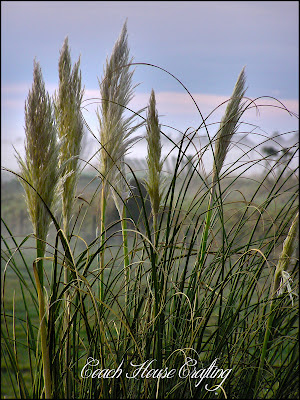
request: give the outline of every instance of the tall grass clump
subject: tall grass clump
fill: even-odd
[[[100,86],[100,104],[96,111],[100,133],[92,135],[98,139],[96,158],[87,161],[94,173],[88,176],[78,169],[78,156],[80,152],[82,92],[78,62],[72,69],[67,39],[62,48],[59,65],[60,84],[56,97],[56,127],[51,101],[45,90],[38,64],[34,68],[34,82],[25,106],[25,160],[18,156],[21,171],[19,175],[24,189],[36,240],[31,246],[30,233],[18,240],[14,215],[11,219],[7,203],[2,221],[2,341],[3,397],[28,398],[118,399],[189,398],[283,399],[299,397],[299,301],[298,292],[299,248],[298,244],[299,174],[298,166],[299,144],[294,131],[271,135],[256,127],[244,138],[248,110],[263,107],[259,100],[245,99],[246,75],[242,69],[220,120],[212,122],[216,109],[206,116],[183,84],[170,73],[159,67],[160,72],[173,77],[187,92],[199,112],[199,125],[182,132],[175,129],[177,137],[168,133],[170,128],[160,122],[154,89],[150,94],[148,106],[136,112],[129,107],[134,95],[133,74],[125,23],[111,55],[106,61]],[[148,150],[146,159],[137,166],[128,156],[129,149],[135,149],[137,136]],[[62,177],[62,208],[56,208],[57,181]],[[273,99],[277,111],[288,112],[283,104]],[[253,133],[262,140],[255,145],[247,140]],[[11,193],[11,201],[16,211],[21,201]],[[228,153],[243,148],[228,163]],[[99,222],[98,233],[91,236],[97,216]],[[272,159],[263,149],[274,149]],[[157,66],[139,63],[138,68]],[[207,158],[213,162],[208,168]],[[55,229],[49,228],[51,220]]]
[[[56,130],[53,106],[52,102],[49,96],[46,92],[39,63],[34,62],[33,81],[32,89],[29,92],[25,105],[25,159],[23,160],[20,155],[16,155],[21,171],[21,182],[25,191],[25,197],[36,240],[36,260],[33,265],[39,301],[40,333],[41,338],[42,358],[44,374],[45,397],[50,398],[52,393],[49,354],[47,335],[46,321],[47,321],[43,288],[44,275],[43,266],[43,260],[45,253],[47,236],[51,219],[50,215],[46,207],[51,210],[55,204],[57,197],[57,187],[60,176],[58,165],[59,146],[57,142]]]

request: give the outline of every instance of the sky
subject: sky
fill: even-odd
[[[287,112],[277,100],[283,103],[288,110],[298,114],[299,98],[299,3],[295,1],[191,1],[91,1],[63,1],[23,2],[1,1],[1,166],[17,170],[13,146],[22,156],[24,152],[24,104],[32,83],[33,63],[34,57],[39,62],[47,90],[52,95],[58,86],[58,66],[59,52],[67,35],[71,50],[72,64],[80,57],[81,63],[82,81],[85,87],[85,99],[99,96],[98,80],[102,77],[104,64],[127,18],[128,40],[131,55],[136,63],[144,63],[156,65],[174,75],[178,80],[162,70],[148,65],[137,65],[134,74],[134,82],[139,84],[136,89],[136,95],[130,105],[135,111],[147,105],[152,87],[155,91],[162,130],[173,139],[179,140],[185,130],[190,127],[197,128],[203,121],[186,89],[190,92],[205,118],[218,106],[229,99],[240,71],[245,66],[247,81],[247,97],[257,100],[258,109],[249,110],[243,117],[244,124],[240,133],[247,133],[248,145],[254,144],[275,133],[294,132],[298,130],[298,119]],[[214,134],[225,109],[224,105],[215,110],[208,119],[210,136]],[[90,105],[83,115],[93,131],[97,136],[97,123],[94,106]],[[130,157],[145,158],[147,147],[145,139],[133,148]],[[94,152],[96,145],[91,136],[86,138],[87,154]],[[164,139],[164,152],[170,148]],[[230,157],[237,157],[233,149]]]

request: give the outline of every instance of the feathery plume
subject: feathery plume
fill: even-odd
[[[79,160],[78,159],[81,149],[81,144],[83,136],[83,122],[80,109],[83,95],[83,90],[81,84],[80,57],[71,70],[71,59],[68,41],[68,37],[66,37],[60,52],[59,67],[59,87],[58,92],[55,96],[55,111],[58,128],[58,134],[61,144],[60,148],[59,161],[62,171],[63,182],[62,185],[62,209],[64,229],[67,235],[69,234],[69,228],[75,197],[78,179]]]
[[[147,148],[148,152],[147,156],[148,174],[147,178],[145,182],[149,194],[153,215],[154,229],[156,229],[156,222],[162,195],[161,189],[160,188],[162,180],[161,174],[163,162],[161,160],[161,153],[162,145],[161,147],[160,127],[157,110],[156,109],[156,102],[154,90],[152,89],[149,102],[146,126],[146,130]]]
[[[292,291],[290,284],[292,280],[288,272],[287,271],[290,260],[293,253],[298,224],[299,222],[299,211],[295,217],[292,223],[286,238],[285,239],[283,244],[283,248],[281,253],[279,259],[275,272],[274,281],[274,291],[278,295],[282,294],[285,288],[287,288],[290,297],[293,305],[293,299],[292,295],[298,295]]]
[[[133,97],[134,90],[136,86],[132,86],[132,76],[134,71],[129,72],[129,64],[134,60],[129,58],[129,50],[127,42],[127,26],[125,21],[121,33],[115,44],[110,58],[106,60],[106,65],[101,83],[99,82],[102,104],[97,112],[100,128],[100,140],[101,144],[100,155],[100,173],[103,180],[104,194],[105,198],[107,198],[109,188],[106,182],[110,182],[117,190],[119,194],[124,201],[128,198],[129,194],[127,185],[122,184],[122,177],[120,171],[124,171],[122,164],[126,153],[130,147],[138,138],[132,138],[132,135],[144,122],[131,126],[135,115],[124,117],[124,111]],[[144,110],[139,110],[138,113],[142,112]],[[123,189],[127,186],[126,190]]]
[[[26,182],[33,186],[37,191],[50,209],[56,204],[57,198],[57,185],[60,175],[58,167],[58,162],[59,146],[57,142],[55,122],[52,103],[48,93],[46,93],[40,66],[36,61],[34,61],[33,84],[25,103],[25,157],[24,161],[17,152],[17,159],[21,172],[21,176],[26,180],[21,182],[24,188],[27,207],[36,237],[40,240],[41,251],[44,255],[45,249],[45,243],[47,236],[51,218],[42,201],[37,194]]]
[[[57,187],[60,175],[60,171],[58,167],[58,160],[59,146],[57,142],[55,122],[54,117],[53,106],[49,96],[46,92],[42,76],[41,69],[38,63],[34,60],[33,84],[25,103],[25,159],[24,161],[18,153],[17,158],[21,171],[21,175],[25,181],[20,180],[25,190],[25,196],[28,210],[36,238],[36,243],[37,259],[33,265],[35,279],[38,293],[39,307],[39,314],[41,329],[41,341],[45,394],[46,399],[51,398],[51,375],[50,368],[49,349],[47,343],[47,331],[45,317],[45,302],[42,290],[43,286],[43,259],[45,252],[46,240],[51,220],[51,218],[44,204],[41,199],[42,198],[50,210],[56,204],[57,194]],[[41,198],[38,195],[26,182],[28,182],[39,194]]]
[[[132,81],[133,71],[129,71],[130,64],[133,60],[129,58],[129,50],[127,42],[127,25],[125,21],[120,35],[115,44],[110,58],[106,60],[106,64],[103,77],[101,84],[99,83],[102,103],[100,108],[97,112],[100,128],[100,141],[101,145],[100,154],[100,172],[102,180],[102,187],[100,211],[100,231],[102,243],[104,245],[105,217],[106,203],[108,196],[110,187],[121,220],[123,240],[125,283],[125,310],[127,310],[128,295],[129,287],[129,264],[127,240],[127,228],[125,203],[128,199],[130,194],[130,189],[125,179],[125,170],[124,157],[130,147],[138,138],[133,138],[132,135],[137,129],[143,125],[144,122],[131,126],[136,115],[124,116],[125,110],[133,96],[135,86],[132,85]],[[104,262],[103,253],[100,256],[100,299],[103,295],[103,276]],[[137,112],[141,113],[143,109]]]
[[[245,83],[246,79],[245,74],[245,67],[243,67],[235,85],[232,96],[230,100],[227,105],[225,113],[221,121],[217,136],[215,147],[215,160],[213,170],[213,186],[216,182],[219,174],[223,165],[233,134],[237,131],[238,123],[243,112],[244,107],[244,103],[241,103],[246,90],[245,87]]]
[[[199,265],[202,266],[205,258],[208,234],[210,228],[214,196],[216,189],[216,184],[226,156],[233,134],[237,131],[239,121],[244,109],[244,104],[241,103],[246,90],[245,88],[245,66],[239,76],[235,85],[231,99],[230,99],[226,108],[225,113],[221,121],[217,136],[215,147],[212,184],[208,206],[208,209],[206,217],[205,228],[202,235],[202,239],[201,248],[199,254]]]
[[[264,339],[260,359],[260,361],[256,377],[255,390],[257,390],[260,380],[265,362],[265,358],[267,350],[269,338],[274,317],[275,313],[275,304],[273,299],[276,294],[279,295],[282,293],[284,288],[287,287],[293,305],[293,299],[292,295],[297,293],[292,292],[290,284],[291,279],[289,274],[285,270],[287,267],[293,252],[294,248],[294,243],[297,231],[298,222],[299,218],[299,211],[295,217],[292,223],[286,238],[283,244],[283,249],[280,255],[278,263],[275,270],[271,293],[270,311],[268,316]],[[282,285],[280,286],[280,280]]]
[[[83,135],[83,122],[81,112],[81,106],[83,94],[83,90],[81,86],[80,57],[71,70],[71,59],[68,38],[66,36],[61,50],[58,67],[59,73],[59,87],[58,92],[55,96],[55,111],[58,128],[58,136],[61,143],[59,157],[59,163],[61,168],[62,178],[62,209],[63,225],[66,236],[69,237],[71,220],[79,175],[79,157]],[[65,292],[65,296],[66,312],[64,322],[64,329],[68,332],[65,344],[66,364],[68,367],[71,362],[71,350],[69,342],[70,311],[71,305],[69,297],[69,293]],[[72,388],[70,371],[67,366],[66,377],[66,389],[67,397],[71,397]],[[66,286],[69,282],[69,274],[68,267],[65,265],[64,274],[64,282]]]

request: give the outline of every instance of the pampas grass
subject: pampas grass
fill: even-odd
[[[58,67],[59,77],[59,85],[58,92],[55,96],[55,109],[56,121],[58,129],[58,137],[60,141],[60,145],[59,162],[61,171],[62,185],[62,209],[63,227],[66,238],[70,239],[70,228],[71,218],[73,213],[79,175],[79,157],[81,149],[81,145],[84,132],[81,111],[81,104],[84,91],[81,84],[80,59],[75,63],[72,70],[70,51],[68,41],[68,37],[66,37],[61,50]],[[65,361],[67,366],[70,365],[71,353],[71,348],[69,342],[70,300],[68,292],[65,293],[66,313],[64,327],[66,332],[68,332],[66,344],[66,356]],[[68,259],[64,269],[64,282],[67,287],[70,278]],[[71,378],[68,367],[67,372],[67,387],[66,391],[68,399],[71,395]]]
[[[58,167],[58,161],[59,147],[57,140],[53,105],[49,96],[46,92],[39,63],[34,62],[33,81],[32,89],[29,92],[25,105],[25,157],[24,161],[18,153],[17,158],[23,179],[21,182],[24,188],[27,207],[34,231],[34,233],[39,243],[40,253],[44,254],[45,250],[47,234],[49,229],[51,218],[45,207],[44,202],[50,209],[56,204],[57,198],[57,185],[60,175],[60,171]],[[42,272],[39,267],[39,277],[43,285]]]
[[[2,291],[3,394],[21,398],[72,398],[80,399],[219,398],[262,399],[299,397],[298,379],[299,353],[298,298],[296,294],[299,264],[296,239],[298,211],[298,165],[294,162],[299,150],[297,142],[288,148],[289,153],[274,180],[268,179],[272,169],[250,177],[245,173],[259,163],[265,167],[265,158],[254,145],[224,168],[226,158],[249,108],[242,102],[245,91],[245,71],[241,72],[215,137],[211,141],[213,125],[207,125],[197,104],[201,124],[198,129],[189,128],[176,140],[165,132],[166,127],[159,122],[154,91],[150,95],[146,118],[139,116],[146,124],[144,143],[149,148],[142,172],[124,161],[130,147],[135,145],[136,123],[127,103],[134,95],[126,23],[106,63],[100,87],[101,101],[98,111],[100,144],[97,173],[90,188],[81,176],[78,215],[74,209],[75,180],[66,188],[65,212],[59,213],[62,227],[52,213],[55,208],[55,185],[60,175],[65,179],[77,174],[78,138],[72,127],[76,123],[81,90],[66,111],[56,114],[61,129],[60,144],[63,148],[59,154],[51,102],[44,89],[40,69],[36,64],[34,83],[26,104],[26,158],[20,159],[21,174],[37,240],[33,250],[37,254],[32,271],[32,248],[29,234],[19,242],[9,224],[3,218],[2,259],[4,264]],[[61,98],[71,89],[73,76],[66,40],[61,53]],[[213,363],[222,371],[231,372],[226,379],[204,377],[199,375]],[[165,161],[172,160],[172,166],[167,175],[162,166],[162,141],[171,150]],[[208,144],[199,146],[195,140],[202,127],[207,132]],[[100,214],[100,231],[95,237],[86,232],[94,229],[94,217]],[[205,169],[204,158],[212,150],[214,161],[212,171]],[[183,364],[191,358],[196,367],[184,370],[185,376],[178,376]],[[44,272],[40,243],[48,243]],[[129,378],[139,367],[148,364],[148,370],[134,378]],[[169,380],[160,374],[173,368],[176,373]],[[56,231],[47,235],[51,217]],[[72,272],[71,279],[63,279],[66,267]],[[117,376],[108,378],[118,367],[123,371]],[[47,221],[38,214],[43,210],[50,216]],[[277,169],[281,160],[275,159],[272,168]],[[70,244],[76,235],[76,247]],[[69,132],[72,143],[65,140]],[[267,135],[266,143],[273,141]],[[99,187],[101,199],[98,205]]]
[[[282,294],[283,288],[279,288],[281,279],[281,284],[290,285],[286,281],[290,279],[289,274],[287,271],[288,267],[291,262],[291,258],[294,250],[294,244],[297,232],[297,229],[299,221],[299,211],[295,216],[283,244],[283,248],[278,261],[275,271],[272,286],[271,294],[270,311],[266,327],[264,339],[256,381],[255,393],[257,391],[260,381],[265,361],[268,344],[275,312],[276,308],[274,301],[276,294]],[[291,298],[292,303],[293,305],[293,301],[291,288],[288,288],[288,292]]]
[[[142,124],[131,125],[136,115],[125,116],[125,112],[126,108],[133,97],[135,87],[132,83],[132,78],[134,71],[129,72],[130,64],[133,60],[129,58],[129,50],[127,42],[127,26],[125,21],[120,35],[114,46],[111,56],[107,59],[106,64],[101,82],[99,80],[101,103],[100,109],[97,110],[101,147],[99,153],[99,158],[100,162],[99,169],[100,175],[103,181],[103,185],[104,197],[107,198],[110,186],[120,188],[118,193],[122,200],[116,200],[116,205],[119,212],[122,216],[120,201],[125,201],[129,195],[128,190],[123,184],[121,167],[124,160],[124,157],[128,150],[136,140],[132,135]],[[115,193],[115,189],[111,189],[112,193]]]
[[[219,181],[219,175],[221,170],[229,148],[231,140],[238,128],[239,121],[245,109],[245,102],[243,105],[242,101],[246,90],[245,87],[245,66],[241,72],[237,80],[231,97],[226,108],[225,113],[220,123],[220,126],[216,135],[216,140],[214,154],[212,185],[211,190],[205,226],[203,233],[199,263],[200,269],[203,263],[207,248],[207,244],[208,232],[210,228],[212,213],[212,207],[216,190],[216,186]]]
[[[279,258],[278,264],[277,264],[274,276],[274,287],[273,292],[274,294],[280,290],[280,293],[282,290],[280,283],[279,285],[279,280],[286,281],[284,272],[286,273],[290,264],[292,255],[294,251],[295,247],[295,240],[297,232],[297,228],[299,223],[299,211],[295,217],[292,223],[286,238],[285,239],[283,244],[283,248]]]
[[[242,115],[244,111],[245,106],[242,102],[246,90],[245,87],[246,78],[245,73],[245,66],[241,72],[238,78],[236,83],[231,97],[226,108],[225,113],[220,123],[220,126],[218,130],[216,139],[214,155],[214,160],[212,184],[213,188],[217,180],[221,170],[229,148],[232,137],[237,131],[239,122]]]
[[[84,91],[81,84],[80,59],[75,63],[72,70],[70,51],[68,41],[68,37],[66,37],[60,52],[59,65],[59,87],[58,92],[55,96],[55,113],[58,130],[58,136],[61,142],[59,158],[63,180],[62,197],[62,211],[64,231],[67,237],[69,236],[70,224],[74,204],[79,173],[79,158],[84,130],[81,112],[81,104]]]
[[[162,182],[162,169],[163,163],[161,159],[161,149],[162,151],[160,132],[161,126],[159,125],[158,114],[156,108],[156,103],[154,90],[152,89],[149,102],[146,126],[147,136],[146,134],[148,154],[147,157],[148,175],[145,182],[149,195],[152,209],[153,219],[153,227],[155,233],[157,226],[157,218],[162,197],[162,190],[161,186]]]
[[[39,64],[35,60],[34,64],[33,81],[32,89],[29,92],[25,105],[25,132],[26,136],[25,149],[25,161],[18,154],[17,158],[21,171],[21,182],[25,190],[25,196],[28,210],[33,227],[36,240],[37,259],[34,263],[34,274],[38,291],[42,354],[43,362],[45,393],[45,398],[50,399],[52,391],[51,384],[50,364],[46,325],[45,304],[43,290],[43,258],[45,254],[46,242],[48,232],[51,219],[45,205],[50,209],[52,209],[57,198],[57,186],[60,176],[60,170],[58,167],[58,156],[59,148],[57,141],[55,123],[53,109],[53,105],[48,94],[46,93],[41,71]]]
[[[104,236],[106,203],[110,189],[122,223],[122,229],[124,249],[125,293],[125,305],[127,302],[127,297],[129,277],[129,266],[126,229],[127,229],[125,206],[124,206],[130,195],[130,189],[125,179],[125,170],[124,157],[130,147],[138,138],[132,137],[133,133],[141,126],[143,122],[132,126],[131,125],[135,116],[134,114],[126,118],[124,114],[126,108],[133,97],[134,87],[132,81],[133,71],[129,72],[130,64],[133,60],[129,58],[129,50],[127,40],[127,25],[125,21],[120,35],[114,46],[111,56],[106,62],[106,65],[101,83],[99,81],[101,100],[101,106],[97,113],[100,129],[99,128],[101,149],[99,153],[100,159],[99,173],[102,179],[102,184],[100,222],[100,232],[102,239],[102,246],[105,240]],[[101,282],[100,299],[103,295],[103,260],[102,255],[100,264],[101,276]]]

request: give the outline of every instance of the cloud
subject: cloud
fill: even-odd
[[[19,109],[23,107],[24,107],[24,100],[18,99],[9,99],[6,98],[2,99],[2,109],[6,108],[4,107],[15,109]]]
[[[157,108],[161,123],[181,130],[185,130],[190,126],[200,126],[202,119],[197,108],[198,107],[207,124],[214,124],[215,130],[224,113],[229,96],[215,94],[199,93],[192,93],[192,98],[188,93],[172,91],[156,91]],[[294,113],[298,114],[299,106],[299,99],[280,99],[280,102],[272,98],[264,97],[256,100],[242,117],[244,121],[272,132],[275,130],[285,131],[292,130],[296,130],[298,126],[297,118],[292,118],[286,109]],[[11,119],[14,113],[16,119],[24,116],[24,103],[31,85],[26,82],[18,84],[4,85],[1,90],[2,92],[2,111],[7,118]],[[95,111],[101,101],[99,89],[87,88],[84,94],[84,100],[83,105],[88,112],[83,114],[87,121],[96,132],[98,124]],[[150,93],[141,92],[137,92],[128,107],[136,111],[148,105]],[[56,84],[46,82],[46,88],[52,96],[57,86]],[[10,131],[7,120],[4,133]],[[23,124],[20,122],[20,129]]]
[[[173,113],[185,115],[198,113],[197,109],[191,97],[188,93],[172,92],[155,92],[158,112],[161,113]],[[227,101],[230,97],[208,94],[197,94],[191,94],[199,108],[207,111],[212,110],[217,107],[222,103]],[[146,107],[149,101],[150,93],[136,93],[129,107],[138,108]],[[99,89],[86,89],[84,97],[85,103],[89,104],[88,98],[93,102],[101,101]]]
[[[18,112],[23,111],[26,98],[27,98],[28,93],[32,86],[32,83],[22,82],[23,83],[8,84],[1,86],[1,90],[2,110],[5,110],[5,108],[17,110]],[[48,92],[51,97],[57,88],[57,85],[50,83],[45,83],[45,87]]]
[[[196,93],[191,93],[191,97],[188,93],[172,91],[157,91],[156,97],[158,113],[165,116],[172,115],[200,118],[198,107],[201,113],[206,117],[211,114],[210,118],[219,117],[223,114],[230,96],[214,94]],[[255,100],[256,107],[248,112],[255,116],[256,111],[263,113],[265,117],[276,116],[281,116],[286,113],[285,108],[293,113],[299,114],[299,99],[285,99],[266,97]],[[31,83],[24,82],[19,84],[9,84],[2,86],[1,90],[2,96],[2,108],[14,108],[23,110],[24,102],[31,87]],[[83,105],[87,106],[91,109],[96,108],[101,101],[99,89],[87,88],[84,93],[84,101]],[[137,92],[128,107],[137,110],[148,105],[150,93]],[[52,96],[57,88],[56,84],[46,82],[45,86],[50,95]]]
[[[11,95],[22,95],[27,92],[31,86],[31,83],[18,83],[20,84],[14,83],[16,84],[7,84],[2,86],[1,89],[2,94]]]
[[[168,115],[168,114],[180,116],[199,116],[198,106],[201,113],[205,116],[209,115],[219,117],[223,114],[230,96],[212,94],[192,93],[192,98],[188,93],[176,92],[156,92],[157,109],[159,114]],[[298,114],[299,106],[299,99],[279,99],[268,97],[258,99],[252,104],[247,112],[252,118],[257,114],[261,113],[266,117],[281,117],[288,114],[286,110]],[[150,93],[136,93],[134,98],[131,102],[128,108],[139,109],[148,105]],[[101,101],[99,90],[93,89],[86,89],[84,99],[88,105],[87,99],[91,99],[90,103]]]

